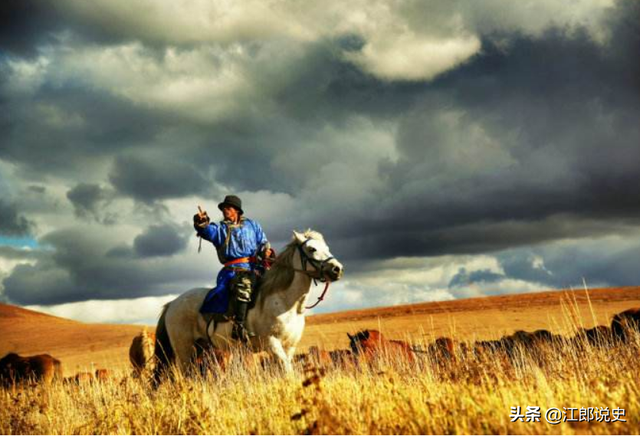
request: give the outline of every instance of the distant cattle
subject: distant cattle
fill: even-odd
[[[630,340],[634,334],[640,333],[640,308],[631,308],[615,315],[612,320],[611,327],[612,334],[617,338],[625,342]]]
[[[155,360],[154,356],[155,342],[156,342],[155,333],[149,332],[145,328],[141,333],[134,337],[130,347],[129,354],[130,361],[134,369],[134,374],[139,376],[146,372],[147,373],[153,370]]]
[[[47,354],[23,357],[15,353],[9,353],[0,360],[0,380],[4,386],[30,381],[39,382],[49,384],[55,379],[62,379],[62,369],[60,361]]]
[[[352,335],[348,334],[350,341],[350,347],[353,353],[359,358],[363,358],[365,362],[371,362],[379,359],[383,357],[392,360],[400,360],[412,363],[416,361],[415,353],[412,348],[408,343],[397,340],[388,340],[378,330],[364,330]]]

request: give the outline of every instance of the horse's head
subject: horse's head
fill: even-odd
[[[371,348],[375,348],[378,344],[381,339],[381,334],[376,330],[370,330],[366,329],[358,332],[354,335],[347,333],[350,343],[350,348],[354,354],[358,354],[362,351],[365,351]]]
[[[293,232],[294,238],[299,250],[302,266],[302,268],[315,278],[322,280],[337,281],[342,277],[343,271],[343,266],[331,253],[324,239],[320,233],[309,230],[303,233]]]

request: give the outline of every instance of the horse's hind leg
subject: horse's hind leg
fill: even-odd
[[[182,374],[186,374],[190,364],[194,348],[194,338],[190,335],[182,333],[183,334],[174,334],[171,337],[171,341],[175,355],[175,361],[177,366],[182,373]]]

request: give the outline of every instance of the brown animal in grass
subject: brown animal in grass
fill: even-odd
[[[33,381],[41,383],[49,384],[55,379],[62,379],[62,369],[60,361],[47,354],[23,357],[15,353],[9,353],[0,360],[0,382],[5,386],[24,382]]]
[[[308,353],[299,353],[294,356],[294,361],[303,365],[310,365],[322,367],[327,367],[332,365],[333,361],[329,352],[323,349],[321,349],[317,346],[314,345],[309,347]]]
[[[94,374],[90,372],[80,372],[82,373],[78,373],[73,377],[72,381],[78,384],[91,383],[94,381]]]
[[[608,326],[599,325],[594,327],[590,329],[579,329],[574,339],[574,344],[579,346],[587,342],[593,346],[603,346],[611,344],[613,338],[612,329]]]
[[[612,334],[618,339],[626,342],[632,339],[634,335],[640,333],[640,308],[631,308],[615,315],[612,320],[611,327]]]
[[[350,341],[350,347],[353,353],[359,357],[363,357],[364,361],[370,363],[383,357],[387,357],[391,360],[400,360],[415,364],[416,358],[415,353],[412,348],[408,343],[397,340],[387,340],[378,330],[364,330],[352,335],[348,334]]]
[[[477,355],[485,355],[501,351],[504,351],[505,347],[505,342],[501,339],[502,340],[490,340],[476,341],[474,345],[474,350]]]
[[[430,347],[431,353],[436,357],[442,359],[451,359],[455,358],[455,353],[457,346],[454,340],[448,337],[438,337],[435,341]]]
[[[112,372],[107,369],[96,369],[95,374],[95,379],[98,381],[103,382],[108,380],[112,378]]]
[[[502,359],[510,359],[517,356],[522,352],[531,355],[537,355],[541,348],[547,346],[558,346],[567,340],[560,335],[556,335],[545,329],[540,329],[533,332],[519,330],[510,335],[504,336],[498,340],[491,340],[477,341],[469,346],[461,346],[461,350],[469,348],[476,356],[489,359],[497,358]]]
[[[347,349],[340,349],[328,352],[331,359],[333,366],[344,369],[348,368],[352,368],[356,363],[356,357],[351,350]]]
[[[562,340],[562,336],[554,334],[549,331],[545,329],[539,329],[533,332],[533,337],[535,341],[541,343],[545,342],[550,343]]]
[[[537,345],[548,337],[547,333],[551,334],[545,330],[540,330],[534,333],[521,330],[518,330],[511,335],[506,337],[503,337],[502,341],[504,345],[507,349],[513,348],[519,346],[526,350],[533,346]],[[545,332],[543,333],[536,333],[538,332]]]
[[[145,328],[141,333],[134,337],[131,344],[129,354],[130,361],[134,369],[134,375],[140,376],[144,373],[148,374],[153,370],[155,361],[154,355],[155,343],[156,342],[155,333],[149,332]]]
[[[332,360],[330,355],[327,351],[316,346],[310,346],[309,349],[308,355],[310,359],[311,363],[312,363],[318,366],[324,366],[324,367],[332,365]]]
[[[197,339],[194,347],[195,349],[193,360],[196,370],[199,374],[204,376],[216,371],[224,371],[228,369],[233,362],[234,356],[230,351],[218,349],[212,346],[210,342],[204,339]]]
[[[492,346],[494,351],[505,351],[511,358],[520,352],[531,354],[541,350],[541,346],[548,345],[556,345],[564,339],[561,336],[553,334],[547,330],[540,329],[533,332],[529,332],[521,330],[516,331],[512,335],[504,336],[498,341],[488,341],[494,343]]]
[[[237,349],[232,351],[215,348],[208,340],[202,339],[197,339],[195,345],[192,360],[196,372],[203,376],[214,375],[227,371],[233,365],[238,365],[249,371],[260,368],[265,369],[274,362],[265,357],[264,353],[254,353]]]

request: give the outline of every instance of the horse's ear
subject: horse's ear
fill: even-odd
[[[300,243],[304,242],[306,238],[305,238],[303,233],[300,233],[294,230],[293,233],[293,235],[294,239]]]

